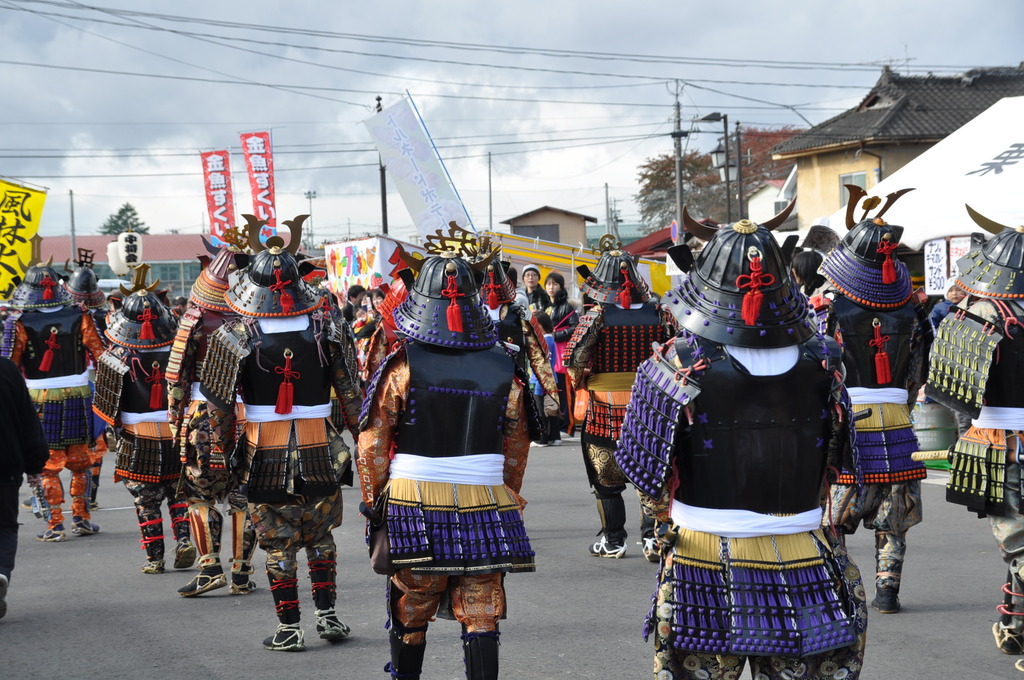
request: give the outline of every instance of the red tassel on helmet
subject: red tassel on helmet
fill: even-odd
[[[445,288],[442,292],[442,296],[450,298],[450,303],[447,309],[447,323],[450,331],[458,333],[464,332],[460,305],[458,304],[457,299],[460,295],[455,274],[449,274],[447,277],[447,284]]]
[[[748,258],[750,262],[750,275],[738,275],[735,282],[738,288],[748,290],[743,299],[741,312],[745,325],[755,325],[760,314],[761,307],[763,303],[763,294],[760,290],[762,286],[773,285],[776,277],[771,273],[765,274],[762,270],[761,253],[752,247],[748,254]]]
[[[275,372],[282,376],[282,381],[279,387],[275,408],[275,413],[280,414],[288,414],[292,411],[294,400],[294,386],[291,381],[300,377],[300,372],[292,370],[292,359],[293,353],[286,349],[284,353],[285,363],[283,367],[275,367]]]
[[[148,305],[139,316],[138,319],[142,324],[139,335],[139,340],[155,340],[155,334],[153,329],[152,322],[158,317]]]
[[[882,264],[882,284],[889,284],[895,283],[897,279],[895,263],[893,259],[893,254],[900,245],[896,242],[890,242],[887,238],[883,238],[878,245],[877,252],[883,254],[885,258]]]
[[[490,309],[497,309],[500,304],[500,299],[497,292],[500,287],[495,281],[495,276],[493,271],[488,272],[489,282],[485,287],[488,289],[487,298],[487,304]]]
[[[631,291],[636,286],[630,279],[628,269],[625,265],[620,267],[623,278],[622,288],[618,295],[618,304],[625,309],[629,309],[632,301]]]
[[[273,273],[275,277],[276,283],[269,285],[271,291],[279,294],[279,300],[283,314],[290,314],[294,308],[294,298],[283,288],[292,283],[291,279],[282,281],[280,269],[274,269]]]
[[[55,296],[53,290],[57,283],[48,275],[41,278],[40,285],[44,288],[43,295],[43,300],[53,300]]]
[[[874,336],[873,340],[869,341],[869,345],[876,348],[878,350],[875,356],[876,382],[881,385],[890,383],[892,380],[891,368],[888,355],[884,350],[885,343],[890,339],[890,336],[883,336],[881,333],[879,320],[877,318],[873,320],[874,332]]]
[[[57,332],[57,328],[51,328],[51,334],[48,339],[44,341],[47,347],[40,363],[39,370],[42,372],[48,372],[52,367],[54,356],[54,350],[60,348],[60,346],[57,342],[56,338]]]
[[[146,382],[151,383],[149,406],[151,410],[156,411],[167,407],[163,401],[164,392],[163,387],[164,374],[160,369],[159,363],[153,361],[152,368],[152,372],[146,377]]]

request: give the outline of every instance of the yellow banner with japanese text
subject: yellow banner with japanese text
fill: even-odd
[[[46,190],[26,187],[10,181],[0,179],[0,299],[7,300],[21,281],[25,272],[33,263],[33,256],[39,252],[33,245],[39,241],[37,235],[46,195]]]

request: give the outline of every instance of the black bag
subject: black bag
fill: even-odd
[[[367,545],[372,569],[376,574],[391,575],[396,571],[390,561],[390,543],[386,519],[387,499],[387,493],[382,493],[376,501],[372,509],[367,507],[364,503],[360,503],[360,512],[368,519],[367,532]]]

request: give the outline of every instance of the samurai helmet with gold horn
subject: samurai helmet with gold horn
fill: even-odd
[[[824,259],[820,271],[836,289],[859,305],[875,308],[898,308],[908,301],[912,294],[911,280],[906,265],[898,259],[896,251],[904,229],[900,226],[888,224],[881,218],[898,198],[913,189],[904,189],[887,195],[884,206],[871,218],[868,214],[883,202],[878,196],[867,197],[865,190],[855,185],[845,185],[850,194],[845,225],[850,231]],[[864,209],[860,222],[855,222],[854,214],[859,204]]]
[[[59,307],[74,305],[75,301],[70,294],[61,283],[61,278],[53,266],[52,265],[52,255],[45,264],[41,263],[27,269],[22,281],[14,291],[7,305],[13,309],[28,310]]]
[[[150,266],[144,263],[134,268],[134,278],[131,287],[120,286],[123,301],[118,309],[108,315],[105,335],[113,342],[119,345],[132,348],[158,348],[172,344],[177,330],[177,321],[156,292],[160,283],[159,278],[151,284],[146,283]]]
[[[808,320],[806,300],[791,277],[782,251],[771,231],[786,219],[794,206],[792,202],[777,216],[759,225],[745,218],[731,225],[711,226],[695,221],[683,208],[684,228],[707,242],[690,267],[689,275],[680,287],[665,294],[662,299],[676,317],[681,328],[714,342],[754,348],[776,348],[801,344],[816,333]]]
[[[593,273],[587,265],[579,265],[576,270],[584,280],[580,287],[581,293],[600,303],[617,304],[628,309],[630,304],[647,302],[651,296],[650,288],[637,269],[635,260],[631,254],[622,250],[621,244],[613,235],[605,234],[599,241],[600,256]]]
[[[287,246],[281,236],[275,235],[268,238],[265,245],[259,239],[260,232],[266,222],[251,215],[242,215],[248,223],[248,242],[255,254],[247,268],[230,273],[225,298],[228,307],[238,314],[251,317],[290,317],[308,314],[323,304],[327,293],[314,288],[302,280],[296,256],[301,239],[302,224],[310,215],[301,215],[282,223],[291,229],[291,237]]]
[[[957,261],[959,273],[956,284],[969,294],[981,297],[1019,300],[1024,298],[1024,225],[1013,227],[1001,224],[982,215],[967,205],[967,212],[977,224],[995,236]]]
[[[497,340],[497,334],[492,321],[480,299],[477,280],[479,276],[494,260],[493,255],[472,264],[454,249],[438,251],[424,259],[414,283],[406,298],[394,311],[394,321],[398,332],[417,342],[454,349],[467,350],[484,349],[494,346]]]

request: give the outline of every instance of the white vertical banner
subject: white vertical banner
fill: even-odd
[[[967,255],[971,247],[971,236],[958,236],[949,238],[949,264],[950,276],[958,276],[959,273],[957,265],[957,261],[961,258]]]
[[[948,268],[947,261],[947,244],[946,239],[935,239],[924,243],[925,290],[926,294],[944,296]]]
[[[459,226],[475,233],[475,228],[451,181],[435,148],[410,99],[405,97],[397,103],[378,113],[364,122],[380,154],[381,158],[397,188],[421,237],[425,238],[439,229],[446,233],[450,221],[455,221]]]

